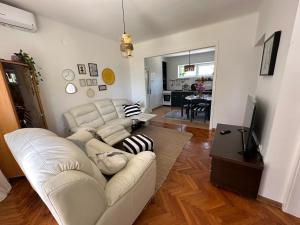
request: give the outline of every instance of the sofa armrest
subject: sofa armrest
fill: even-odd
[[[107,203],[103,188],[99,184],[95,179],[82,172],[73,170],[75,171],[65,171],[49,179],[43,186],[46,195],[48,199],[44,200],[55,218],[60,225],[95,225],[101,216],[106,211]]]
[[[73,132],[73,133],[77,131],[78,130],[78,126],[72,114],[68,112],[67,112],[63,114],[66,122],[68,126],[69,131]]]
[[[156,158],[154,153],[149,151],[145,151],[138,154],[131,158],[126,167],[116,174],[108,181],[106,185],[105,190],[108,206],[112,206],[113,205],[130,191],[142,178],[150,168],[156,176]],[[153,184],[153,190],[155,185],[156,177],[152,178],[148,179],[147,185]]]

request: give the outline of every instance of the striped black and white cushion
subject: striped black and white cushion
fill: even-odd
[[[141,113],[140,104],[138,101],[137,103],[136,103],[132,105],[123,105],[125,116],[125,117],[129,117],[140,114]]]
[[[139,152],[146,151],[153,151],[154,145],[154,144],[153,140],[149,137],[143,134],[139,134],[139,135],[132,136],[128,138],[126,138],[123,142],[123,146],[126,152],[128,152],[134,154],[138,154]]]

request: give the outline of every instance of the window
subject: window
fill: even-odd
[[[194,71],[190,71],[186,72],[184,70],[184,66],[186,65],[178,65],[178,78],[187,78],[205,76],[212,76],[214,72],[214,63],[212,62],[208,62],[204,63],[196,63],[192,65],[195,65],[195,69]]]

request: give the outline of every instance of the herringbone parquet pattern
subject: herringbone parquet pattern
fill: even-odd
[[[300,224],[300,220],[286,214],[278,209],[260,202],[243,198],[229,192],[224,191],[211,185],[209,181],[209,172],[210,164],[209,151],[211,144],[212,136],[208,131],[197,128],[189,128],[184,126],[183,129],[194,134],[193,138],[185,147],[172,169],[167,179],[155,196],[154,200],[144,210],[135,223],[135,225],[243,225],[283,225],[287,224],[296,225]],[[13,190],[6,200],[0,203],[0,225],[55,225],[57,224],[47,209],[38,196],[32,189],[26,179],[23,178],[13,181]],[[176,125],[165,124],[160,122],[154,122],[153,125],[167,127],[180,130],[183,128]]]
[[[212,140],[212,135],[208,131],[184,126],[183,129],[194,134],[190,142],[187,144],[170,172],[169,176],[155,196],[154,201],[145,209],[137,220],[135,225],[164,225],[168,224],[173,225],[234,225],[279,225],[290,224],[295,225],[300,224],[300,220],[286,214],[278,209],[260,202],[244,198],[234,194],[217,188],[212,185],[209,180],[210,159],[209,152]],[[180,130],[180,126],[156,122],[153,124]]]

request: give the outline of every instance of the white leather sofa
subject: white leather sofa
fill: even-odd
[[[132,122],[132,118],[125,118],[123,106],[125,104],[131,104],[130,100],[124,99],[105,99],[103,100],[98,100],[92,103],[82,105],[74,107],[64,114],[64,116],[71,132],[75,132],[82,128],[91,128],[95,129],[97,134],[101,137],[103,141],[112,146],[130,136]]]
[[[71,132],[76,132],[80,128],[85,127],[99,129],[108,127],[112,125],[121,125],[130,132],[131,130],[132,120],[129,118],[125,118],[123,107],[124,104],[131,104],[130,100],[124,99],[105,99],[103,100],[98,100],[92,103],[82,105],[74,107],[64,114],[64,116]],[[144,110],[142,107],[142,113]]]
[[[5,140],[18,163],[32,186],[47,206],[56,220],[61,225],[131,225],[154,194],[156,177],[156,167],[155,154],[151,152],[143,152],[137,155],[127,154],[129,161],[126,167],[120,171],[109,180],[104,177],[94,163],[89,159],[84,151],[68,140],[57,136],[53,133],[47,130],[35,128],[29,128],[25,129],[21,129],[5,135]],[[85,145],[87,151],[110,151],[115,149],[95,139],[91,139]]]

